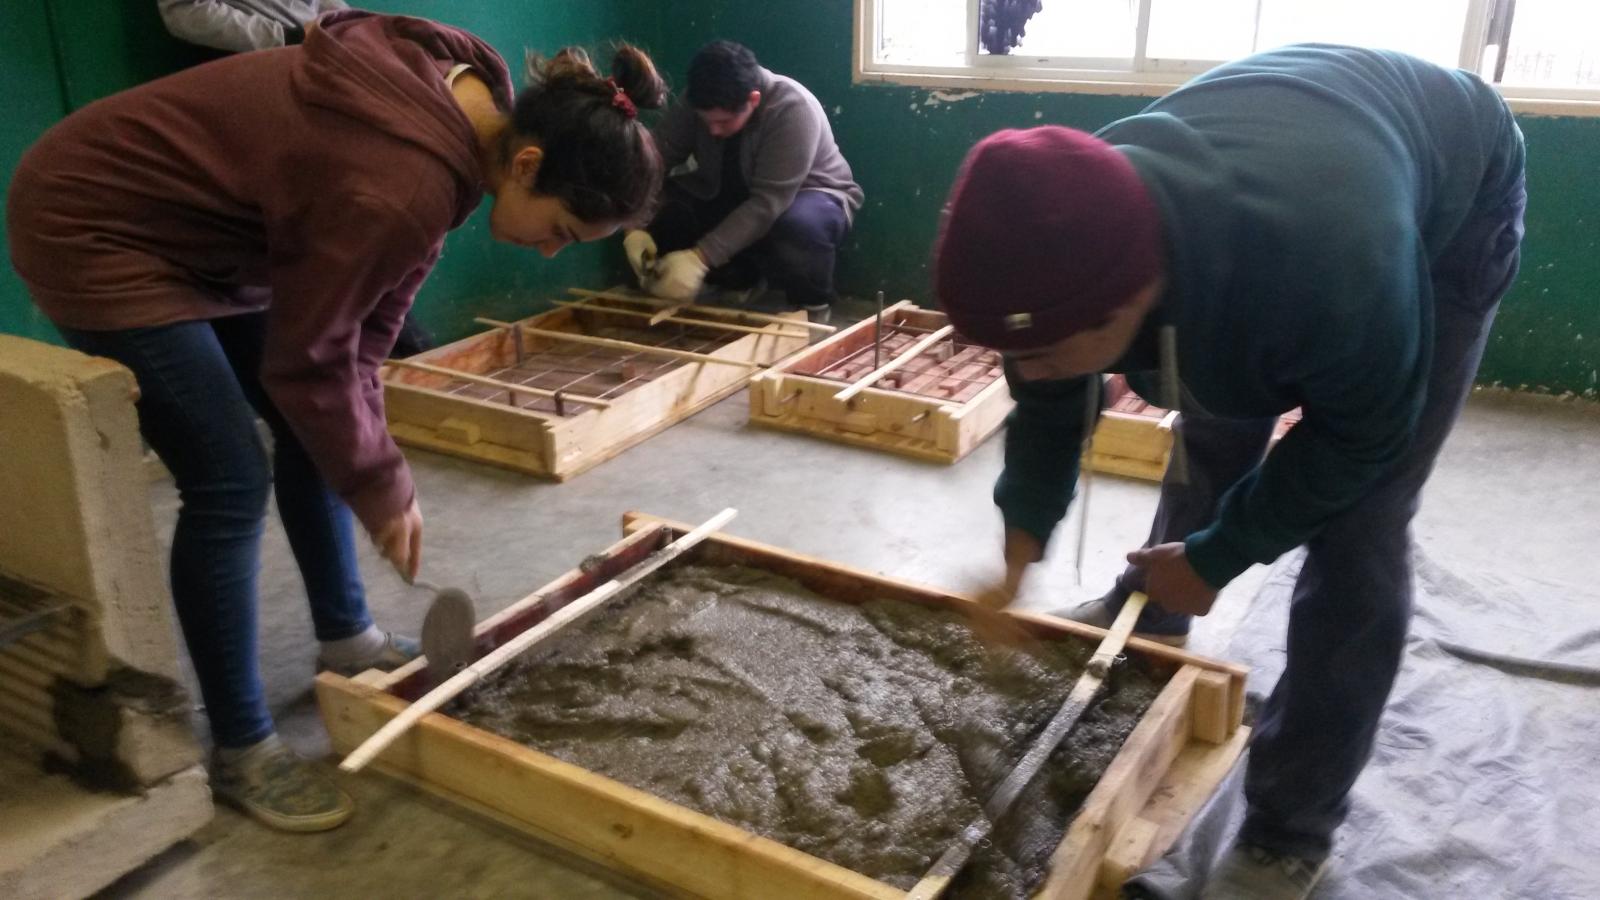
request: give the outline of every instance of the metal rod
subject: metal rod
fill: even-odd
[[[511,323],[479,317],[474,322],[505,328],[518,328],[527,334],[552,340],[627,350],[639,353],[666,356],[706,363],[734,366],[752,369],[762,368],[761,364],[749,361],[729,359],[708,354],[594,336],[535,328],[522,323]]]
[[[876,296],[876,313],[874,331],[874,349],[873,368],[877,369],[880,364],[880,357],[882,337],[882,329],[885,297],[883,291],[877,291]]]
[[[406,359],[389,359],[383,365],[416,370],[481,385],[514,392],[520,392],[536,396],[554,397],[557,392],[516,383]],[[603,409],[612,406],[610,401],[588,396],[567,394],[566,399]]]
[[[901,354],[835,394],[834,399],[841,401],[847,401],[867,388],[879,379],[909,362],[953,332],[953,326],[946,326],[925,337]]]

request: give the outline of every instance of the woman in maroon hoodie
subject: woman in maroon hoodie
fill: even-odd
[[[350,797],[277,741],[256,665],[256,577],[267,495],[272,490],[308,592],[323,666],[361,668],[415,656],[415,643],[379,631],[370,620],[356,563],[352,510],[388,560],[409,580],[418,574],[422,522],[409,469],[386,429],[378,368],[449,230],[462,224],[487,192],[494,198],[489,221],[493,237],[553,255],[570,242],[600,238],[646,217],[661,182],[661,159],[635,108],[659,106],[665,90],[646,55],[630,47],[618,51],[611,80],[599,77],[580,50],[532,66],[527,85],[515,99],[504,60],[478,37],[425,20],[349,11],[325,16],[302,45],[228,58],[139,87],[86,107],[52,128],[26,156],[14,176],[7,209],[12,261],[38,304],[74,348],[122,361],[139,380],[141,430],[175,477],[182,499],[171,559],[171,587],[218,747],[212,784],[217,793],[272,826],[296,831],[334,828],[352,812]],[[258,413],[275,437],[271,465],[254,431]]]

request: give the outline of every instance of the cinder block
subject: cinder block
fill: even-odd
[[[179,673],[167,594],[148,499],[142,449],[134,404],[138,392],[131,372],[114,362],[14,336],[0,335],[0,460],[0,535],[0,571],[78,603],[91,623],[72,676],[84,684],[98,684],[118,665],[176,680]]]

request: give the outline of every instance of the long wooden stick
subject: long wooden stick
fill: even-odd
[[[907,900],[935,900],[942,895],[970,857],[972,850],[1007,812],[1087,709],[1124,646],[1147,599],[1145,594],[1136,591],[1130,595],[1112,626],[1097,648],[1066,700],[1037,739],[984,805],[983,812],[960,832],[955,843],[945,851],[917,884],[905,895]]]
[[[718,330],[767,335],[782,334],[768,328],[736,325],[727,323],[685,318],[670,314],[675,312],[681,307],[665,307],[661,312],[653,313],[646,311],[591,305],[586,301],[564,301],[558,300],[553,302],[555,306],[581,309],[649,319],[652,325],[663,321]],[[670,313],[664,317],[660,317],[662,312]]]
[[[415,370],[448,377],[472,383],[506,390],[514,394],[519,392],[541,397],[554,397],[559,393],[562,400],[586,404],[598,408],[608,408],[612,405],[611,401],[585,395],[556,391],[528,386],[517,383],[405,359],[390,359],[385,361],[384,365]]]
[[[681,350],[633,342],[565,332],[535,328],[522,323],[511,323],[480,317],[473,320],[478,323],[510,329],[520,329],[523,334],[561,341],[626,350],[632,352],[671,357],[705,363],[735,366],[751,369],[763,368],[761,364],[749,361],[729,359],[708,354]]]
[[[665,306],[679,306],[682,310],[718,316],[787,325],[830,334],[838,330],[836,326],[801,321],[780,316],[730,308],[690,304],[682,305],[645,295],[631,294],[612,291],[594,291],[569,287],[568,292],[578,297],[609,299],[635,302],[661,308]]]
[[[953,326],[947,325],[926,336],[904,352],[851,384],[834,395],[834,400],[847,401],[889,373],[903,366],[942,340],[953,332]]]
[[[523,632],[419,698],[368,738],[342,761],[339,769],[351,773],[357,772],[425,716],[443,706],[466,689],[567,625],[598,608],[608,600],[694,547],[737,515],[736,509],[726,508],[699,526],[648,557],[644,561],[568,604],[543,621]]]

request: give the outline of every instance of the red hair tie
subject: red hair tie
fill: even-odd
[[[613,78],[608,77],[605,82],[614,92],[611,102],[612,106],[620,110],[626,118],[633,119],[637,117],[637,108],[624,89],[617,84]]]

